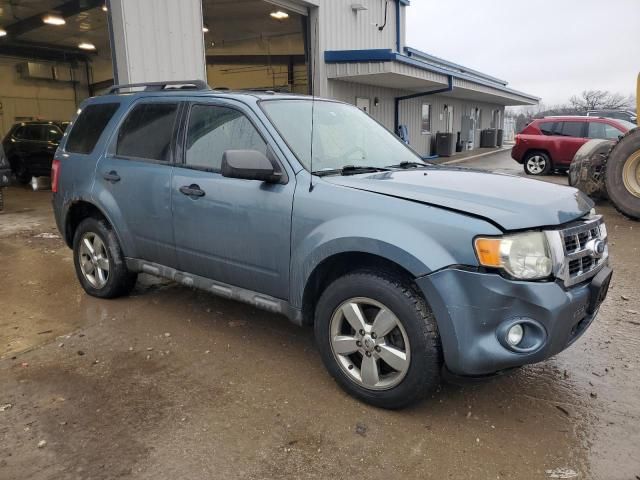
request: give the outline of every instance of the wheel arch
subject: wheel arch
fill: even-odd
[[[345,251],[332,254],[316,264],[304,283],[304,288],[301,293],[302,319],[303,324],[310,325],[314,323],[315,306],[320,296],[330,283],[344,275],[356,271],[373,270],[390,274],[413,285],[418,275],[411,270],[415,270],[415,265],[396,259],[391,259],[374,253],[363,251]]]
[[[65,242],[69,248],[73,248],[73,240],[76,229],[84,219],[91,217],[105,220],[112,228],[122,248],[124,247],[120,233],[107,214],[98,206],[93,202],[83,199],[76,199],[69,204],[64,222],[64,238]]]

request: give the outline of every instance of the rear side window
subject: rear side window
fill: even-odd
[[[59,142],[62,138],[63,135],[61,130],[57,127],[53,125],[50,125],[46,127],[47,140],[51,142]]]
[[[553,135],[553,130],[554,122],[542,122],[539,124],[539,128],[544,135],[549,135],[547,136]]]
[[[208,169],[214,171],[220,171],[223,153],[227,150],[257,150],[267,155],[267,145],[253,125],[245,115],[236,110],[224,107],[196,105],[191,110],[187,135],[186,158],[187,165]]]
[[[566,121],[564,122],[560,122],[561,128],[557,128],[557,134],[564,136],[573,137],[583,137],[583,128],[584,122]]]
[[[84,108],[75,122],[73,126],[65,147],[66,151],[71,153],[88,154],[92,152],[104,129],[120,105],[119,103],[92,104]]]
[[[123,123],[119,131],[116,152],[118,156],[139,158],[158,161],[170,161],[171,146],[178,107],[178,103],[149,103],[137,105],[129,114]]]

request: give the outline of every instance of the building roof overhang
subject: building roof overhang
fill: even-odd
[[[540,98],[506,87],[507,83],[496,78],[429,55],[414,49],[406,48],[407,56],[388,49],[356,50],[326,51],[325,58],[329,78],[344,80],[360,83],[415,92],[422,90],[426,92],[447,85],[451,76],[452,91],[446,92],[447,96],[483,101],[505,105],[536,105]]]

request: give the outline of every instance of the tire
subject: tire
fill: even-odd
[[[314,328],[316,340],[323,362],[329,372],[345,391],[356,398],[371,405],[388,409],[399,409],[422,399],[440,384],[440,375],[443,362],[440,340],[434,316],[424,299],[416,288],[389,273],[369,271],[361,271],[340,277],[328,286],[317,303]],[[353,304],[357,305],[365,320],[364,336],[352,327],[354,320],[348,320],[343,311],[355,312]],[[386,328],[393,328],[380,337],[375,336],[375,330],[382,331]],[[363,368],[370,372],[375,369],[377,376],[367,375]],[[383,357],[392,361],[397,367],[393,369]],[[382,310],[390,311],[391,315],[378,315]],[[375,318],[380,320],[376,327]]]
[[[634,220],[640,220],[640,128],[636,128],[627,133],[612,149],[608,158],[605,171],[605,183],[608,197],[619,212]]]
[[[74,235],[73,246],[73,255],[76,274],[83,288],[87,294],[100,298],[115,298],[129,294],[135,285],[137,278],[137,273],[130,272],[127,268],[118,239],[110,225],[105,220],[89,217],[80,223]],[[95,257],[91,260],[91,250],[87,247],[87,240],[95,252]],[[90,271],[93,266],[93,274],[85,273]],[[82,263],[86,265],[83,269]],[[99,271],[103,271],[102,276]]]
[[[524,171],[528,175],[540,176],[543,175],[548,175],[552,168],[552,163],[549,156],[544,152],[534,151],[527,154],[523,162]]]

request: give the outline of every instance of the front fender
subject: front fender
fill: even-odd
[[[296,193],[292,229],[291,279],[290,300],[293,306],[301,307],[305,287],[312,273],[319,264],[335,255],[345,253],[366,253],[378,256],[397,264],[412,274],[416,278],[451,265],[478,265],[472,246],[474,237],[479,234],[496,235],[501,233],[496,227],[478,218],[411,201],[325,183],[318,183],[310,193],[307,189],[298,189]]]

